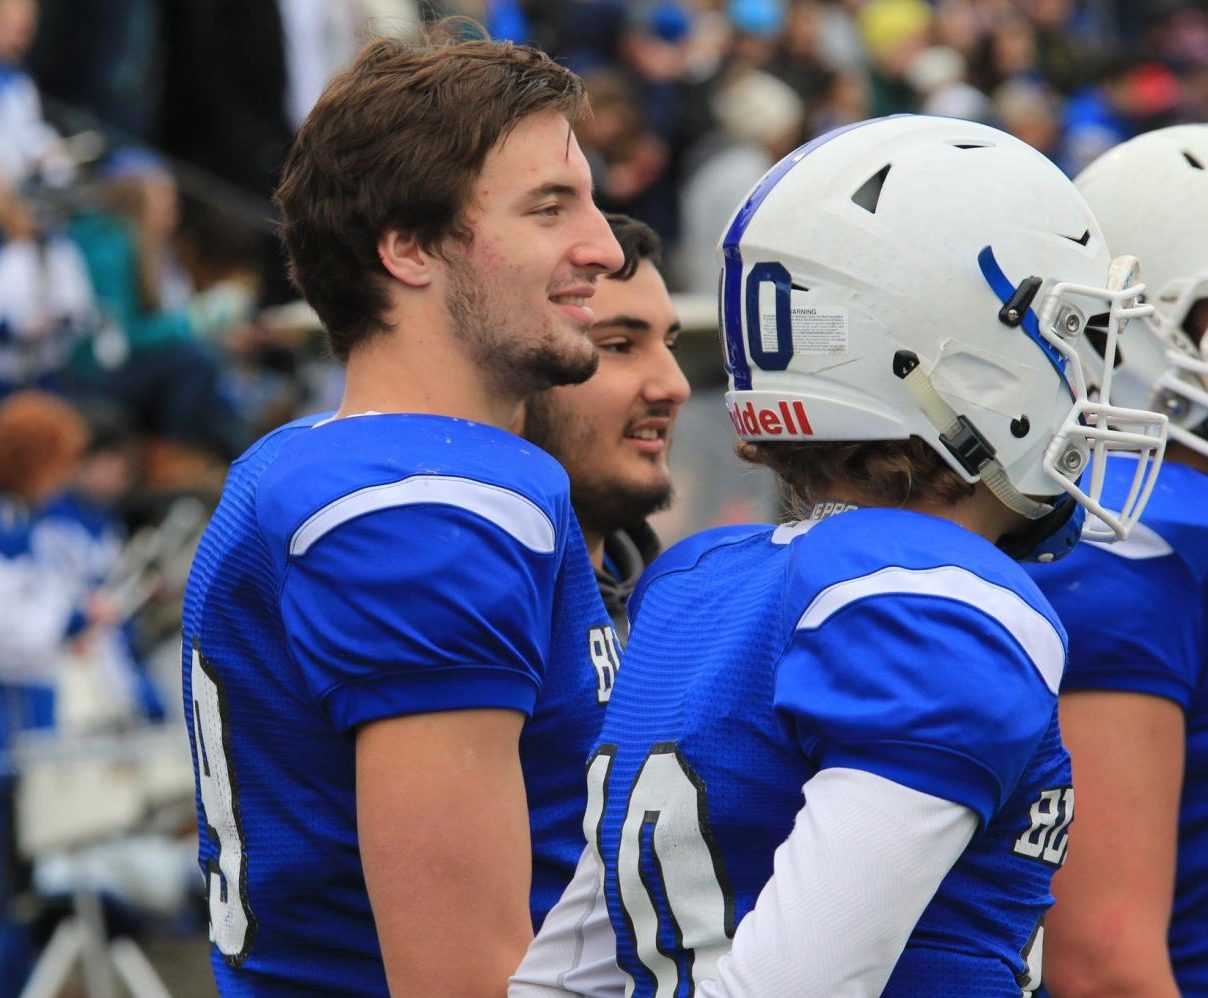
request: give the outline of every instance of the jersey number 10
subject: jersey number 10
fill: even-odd
[[[618,896],[637,959],[653,978],[655,998],[669,998],[691,992],[691,984],[715,976],[717,960],[727,951],[736,926],[734,902],[719,850],[709,831],[705,785],[672,742],[653,745],[630,788],[615,859],[615,874],[603,860],[610,900]],[[608,795],[619,788],[608,785],[617,746],[601,745],[589,764],[586,828],[596,827],[592,844],[599,858],[607,855],[600,831]]]

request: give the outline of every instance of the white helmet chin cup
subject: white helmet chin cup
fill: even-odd
[[[1142,262],[1153,314],[1134,324],[1124,342],[1116,371],[1113,398],[1121,404],[1165,413],[1170,418],[1170,438],[1208,456],[1208,440],[1204,435],[1208,413],[1208,343],[1200,330],[1191,335],[1183,328],[1194,305],[1208,297],[1208,151],[1208,123],[1176,126],[1145,133],[1108,151],[1087,167],[1075,181],[1100,223],[1111,252],[1136,255]]]
[[[1114,537],[1124,537],[1148,497],[1165,442],[1165,417],[1111,404],[1112,365],[1117,341],[1128,319],[1146,314],[1132,260],[1114,265],[1096,221],[1073,185],[1039,152],[994,128],[954,119],[900,116],[864,122],[826,135],[796,150],[768,172],[735,213],[721,241],[721,315],[731,419],[740,437],[750,441],[924,439],[968,482],[983,481],[1009,507],[1035,520],[1053,509],[1046,499],[1066,493],[1101,520]],[[1121,510],[1103,508],[1103,458],[1116,450],[1137,454],[1141,483]],[[1081,347],[1089,319],[1106,314],[1105,358]]]

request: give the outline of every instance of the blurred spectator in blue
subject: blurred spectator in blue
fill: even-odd
[[[1156,61],[1143,61],[1131,56],[1118,56],[1105,62],[1094,84],[1077,92],[1066,102],[1062,119],[1062,137],[1057,164],[1070,176],[1075,176],[1107,150],[1141,132],[1171,123],[1177,115],[1182,97],[1180,83],[1172,71]]]
[[[748,69],[767,69],[776,57],[785,23],[785,8],[783,0],[729,0],[726,10],[733,32],[729,57],[730,69],[736,73]]]
[[[118,589],[130,590],[120,594],[131,606],[118,608],[126,619],[93,628],[88,644],[70,665],[76,672],[88,672],[88,681],[74,684],[91,701],[74,705],[76,728],[124,724],[139,720],[163,720],[164,710],[161,695],[148,677],[145,664],[140,658],[132,617],[139,594],[134,592],[134,582],[122,574],[126,529],[117,512],[135,484],[137,457],[136,444],[118,415],[99,417],[94,413],[87,446],[66,489],[49,499],[35,515],[31,529],[31,546],[37,561],[48,566],[74,595],[76,604],[83,605],[94,592],[105,590],[118,599]]]
[[[59,388],[74,345],[94,329],[97,317],[96,304],[83,259],[74,243],[52,227],[39,225],[31,204],[0,188],[0,396],[25,387]]]
[[[103,318],[103,328],[77,351],[73,363],[75,392],[122,406],[142,432],[197,446],[229,459],[241,450],[247,437],[222,386],[220,358],[210,346],[198,341],[187,310],[192,290],[172,247],[179,219],[176,184],[162,159],[137,149],[117,153],[107,165],[97,204],[73,218],[69,231],[83,253]]]
[[[53,705],[56,674],[64,643],[82,633],[90,621],[76,590],[46,564],[35,558],[32,546],[32,525],[46,503],[68,485],[75,473],[89,437],[86,422],[71,406],[54,396],[25,390],[0,401],[0,748],[8,744],[15,730],[53,725]]]
[[[467,17],[485,27],[488,37],[500,40],[507,40],[520,44],[531,41],[531,29],[524,5],[516,0],[438,0],[434,3],[430,0],[429,6],[434,17],[453,16]],[[298,2],[298,0],[280,0],[283,4],[287,2]]]
[[[29,869],[16,855],[12,774],[7,770],[9,747],[21,731],[50,728],[56,724],[56,694],[69,642],[87,640],[92,627],[112,620],[112,611],[104,597],[79,600],[79,594],[52,566],[37,559],[32,540],[32,526],[45,504],[68,484],[76,470],[87,441],[87,424],[71,406],[51,395],[25,390],[0,401],[0,764],[0,871],[0,996],[17,996],[30,969],[33,954],[28,927],[13,909],[13,900],[27,886]]]

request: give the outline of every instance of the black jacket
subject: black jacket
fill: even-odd
[[[628,642],[627,602],[644,570],[661,550],[658,539],[648,524],[644,522],[636,527],[614,532],[605,538],[604,551],[604,570],[596,570],[596,577],[602,597],[622,646]]]

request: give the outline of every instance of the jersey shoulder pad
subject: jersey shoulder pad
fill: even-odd
[[[565,473],[555,459],[510,433],[470,421],[416,414],[390,414],[379,416],[355,417],[316,426],[289,439],[260,482],[258,520],[296,553],[317,537],[364,514],[407,506],[456,507],[498,525],[532,550],[548,553],[556,548],[569,517],[569,486]]]

